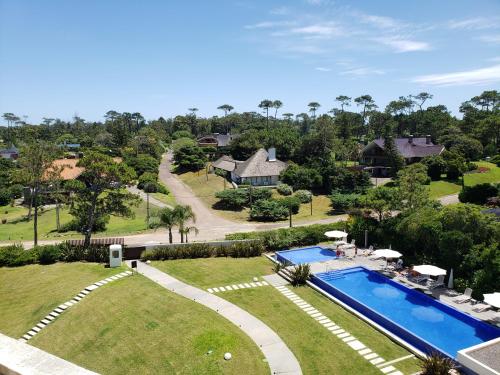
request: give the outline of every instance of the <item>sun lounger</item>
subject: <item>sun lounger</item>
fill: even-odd
[[[415,276],[410,278],[409,280],[415,283],[420,284],[426,282],[429,278],[429,276],[425,275],[418,275],[420,276]]]
[[[442,275],[438,276],[438,279],[429,286],[430,289],[434,289],[442,287],[444,287],[444,275]]]
[[[491,307],[490,305],[483,303],[477,303],[472,309],[473,311],[478,313],[486,311],[490,309]]]
[[[463,303],[468,302],[472,299],[471,295],[472,293],[472,289],[470,288],[466,288],[463,294],[454,299],[453,302],[458,303]]]

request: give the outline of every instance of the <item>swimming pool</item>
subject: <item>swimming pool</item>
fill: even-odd
[[[438,352],[455,359],[459,350],[491,340],[500,336],[500,329],[485,323],[473,317],[429,297],[422,293],[411,289],[364,267],[355,267],[336,271],[312,275],[312,282],[319,287],[356,310],[414,347],[426,353]]]
[[[316,262],[321,262],[336,259],[336,255],[334,251],[318,246],[303,248],[299,249],[289,250],[280,251],[276,252],[276,257],[279,262],[286,264],[292,264],[296,265],[301,264]]]

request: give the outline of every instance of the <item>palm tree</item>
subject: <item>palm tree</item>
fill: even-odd
[[[180,229],[181,235],[184,234],[185,238],[185,242],[188,243],[188,235],[192,230],[197,235],[199,232],[198,228],[194,226],[187,226],[182,229],[182,232]]]
[[[309,110],[312,114],[313,119],[317,118],[316,117],[316,111],[321,105],[317,102],[310,102],[308,105],[308,107],[311,109]]]
[[[178,224],[175,208],[173,209],[169,207],[166,207],[156,212],[152,218],[149,223],[149,227],[153,228],[166,227],[169,233],[169,243],[173,243],[173,236],[172,231],[173,227]]]
[[[293,117],[293,113],[283,113],[283,116],[289,123]]]
[[[273,108],[273,101],[266,99],[264,100],[262,100],[258,106],[258,107],[264,109],[262,110],[266,111],[266,125],[268,128],[269,122],[268,123],[269,116],[269,110],[272,106]]]
[[[350,106],[351,97],[349,97],[345,95],[339,95],[341,96],[337,96],[335,100],[340,103],[341,107],[341,112],[344,112],[344,107]]]
[[[179,227],[179,232],[181,236],[181,243],[184,243],[184,235],[186,234],[187,222],[192,221],[193,223],[196,222],[196,217],[190,206],[177,205],[174,209],[174,215],[176,219],[176,222]]]
[[[277,115],[278,109],[282,107],[283,105],[283,103],[279,100],[274,100],[272,106],[274,109],[275,107],[275,117],[274,115],[275,120],[277,119]]]
[[[196,113],[198,110],[198,108],[194,107],[190,108],[187,109],[192,113],[190,114],[194,117],[196,117]]]

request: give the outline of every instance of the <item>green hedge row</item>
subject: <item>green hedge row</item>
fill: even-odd
[[[226,239],[231,240],[253,239],[262,241],[263,245],[267,251],[274,251],[286,249],[292,247],[314,245],[327,240],[324,234],[327,231],[338,229],[339,230],[345,230],[345,223],[339,222],[340,223],[324,224],[318,224],[306,226],[289,228],[283,228],[275,230],[256,232],[251,232],[237,233],[226,235]]]
[[[51,264],[59,261],[70,262],[81,261],[105,263],[109,260],[109,247],[104,245],[98,246],[92,246],[87,249],[81,246],[73,246],[66,243],[60,243],[62,244],[39,246],[31,249],[25,250],[22,245],[16,244],[3,247],[0,247],[0,266],[14,267],[37,263],[44,264]]]
[[[144,251],[141,255],[141,260],[160,260],[183,259],[208,258],[211,257],[225,257],[244,258],[253,257],[261,255],[264,250],[263,244],[259,241],[250,241],[246,242],[241,242],[232,244],[228,246],[216,245],[208,243],[196,243],[180,246],[170,246],[158,247]]]

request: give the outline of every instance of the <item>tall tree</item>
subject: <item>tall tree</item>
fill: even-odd
[[[414,163],[404,168],[397,173],[398,177],[397,181],[398,185],[398,199],[403,210],[413,210],[421,208],[429,204],[429,191],[425,184],[428,179],[427,167],[421,163]]]
[[[275,110],[275,114],[274,118],[275,120],[277,119],[277,115],[278,109],[282,107],[283,105],[283,103],[279,100],[274,100],[272,105]]]
[[[23,180],[30,189],[30,194],[34,209],[33,234],[34,232],[34,245],[38,245],[38,211],[40,200],[40,194],[42,189],[42,185],[46,179],[46,173],[55,158],[55,149],[54,145],[43,141],[31,141],[23,150],[19,162],[21,167],[20,174],[21,180]]]
[[[173,234],[172,230],[178,223],[176,210],[169,207],[165,207],[153,214],[150,221],[149,226],[153,228],[165,227],[168,231],[169,237],[169,243],[173,243]]]
[[[293,117],[293,113],[283,113],[283,117],[289,122],[291,122],[291,120]]]
[[[416,104],[419,108],[419,111],[423,111],[423,106],[425,102],[432,99],[433,97],[433,95],[426,92],[422,92],[414,96],[411,96],[416,100]]]
[[[308,105],[309,109],[309,113],[310,111],[314,120],[316,117],[316,113],[317,109],[321,106],[318,102],[310,102]]]
[[[336,97],[336,101],[340,103],[341,107],[341,111],[344,112],[344,108],[348,106],[350,106],[351,98],[351,97],[345,95],[341,95]]]
[[[269,109],[272,108],[273,104],[273,101],[266,99],[264,100],[262,100],[258,106],[259,108],[263,109],[266,113],[266,125],[268,129],[269,127]]]
[[[196,113],[198,110],[198,108],[194,107],[190,108],[188,108],[188,111],[190,111],[192,116],[195,117],[196,117]],[[219,107],[218,109],[220,109]]]
[[[232,111],[234,108],[234,107],[228,104],[224,104],[216,108],[223,111],[224,111],[224,116],[226,117],[228,113]]]
[[[115,162],[111,157],[95,152],[88,152],[83,158],[78,161],[77,166],[84,169],[78,181],[74,181],[71,189],[74,194],[74,206],[69,211],[78,221],[85,234],[85,239],[84,246],[89,247],[92,234],[97,225],[104,225],[110,215],[129,217],[134,216],[130,206],[139,204],[139,199],[137,195],[127,192],[123,187],[132,182],[136,176],[134,170],[124,163]]]
[[[384,152],[386,156],[387,160],[387,166],[391,168],[389,172],[394,177],[400,169],[404,166],[404,160],[397,148],[393,136],[392,131],[392,127],[390,122],[385,124],[384,137]]]
[[[367,124],[366,123],[366,119],[367,113],[368,113],[377,108],[377,107],[373,99],[370,95],[362,95],[362,96],[355,98],[354,101],[357,105],[362,107],[362,111],[363,125]]]

